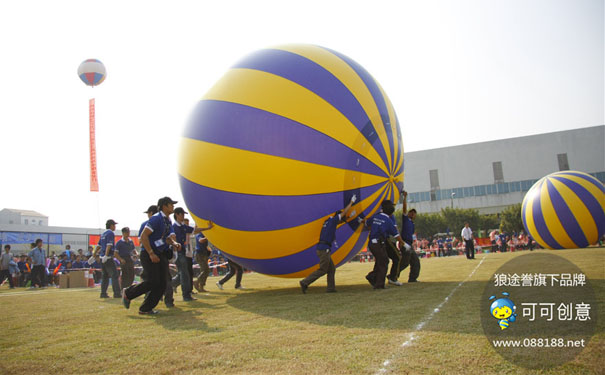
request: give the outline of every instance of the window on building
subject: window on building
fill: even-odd
[[[558,154],[557,156],[559,168],[559,171],[563,171],[571,169],[569,167],[568,158],[566,153],[562,153],[564,154]]]
[[[493,166],[494,182],[496,184],[505,182],[504,181],[502,165],[502,162],[498,161],[499,162],[492,162]]]
[[[28,225],[28,219],[24,219],[24,224],[27,225]]]

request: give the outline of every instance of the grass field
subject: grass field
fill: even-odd
[[[175,296],[176,308],[168,309],[160,302],[158,316],[138,316],[137,311],[142,299],[134,300],[130,310],[126,310],[118,299],[99,299],[99,288],[30,290],[0,288],[0,374],[48,373],[232,374],[525,374],[537,373],[509,363],[494,351],[482,331],[479,308],[484,287],[494,272],[506,261],[529,252],[479,255],[474,262],[461,257],[422,259],[421,282],[374,292],[364,277],[374,263],[350,263],[337,269],[336,278],[338,293],[325,294],[325,278],[318,280],[303,296],[298,286],[298,280],[273,278],[257,274],[244,274],[243,284],[248,290],[235,290],[232,279],[221,292],[214,284],[218,278],[209,278],[208,293],[196,295],[198,301],[182,302],[180,294]],[[572,362],[537,374],[602,374],[605,370],[605,335],[601,318],[597,331],[585,349]],[[555,252],[578,265],[591,282],[599,302],[598,315],[604,318],[605,274],[605,249],[586,249]]]

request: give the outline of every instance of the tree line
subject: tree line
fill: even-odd
[[[524,231],[521,215],[521,203],[508,207],[498,214],[480,215],[478,209],[446,208],[442,209],[440,213],[431,213],[425,214],[418,212],[415,221],[415,226],[416,232],[419,238],[429,238],[439,233],[445,233],[452,232],[454,236],[459,237],[465,222],[468,222],[474,233],[478,236],[487,236],[491,230],[497,229],[505,233],[511,233]],[[397,210],[395,214],[399,228],[401,228],[401,210]]]

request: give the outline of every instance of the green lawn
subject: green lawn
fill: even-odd
[[[529,374],[535,372],[518,367],[499,356],[492,348],[482,331],[478,306],[487,280],[506,261],[529,252],[487,254],[480,266],[476,268],[485,255],[479,254],[476,261],[467,261],[463,256],[422,260],[421,282],[374,292],[364,278],[374,263],[351,263],[337,269],[336,278],[338,293],[325,294],[325,279],[319,279],[303,296],[298,286],[298,280],[273,278],[257,274],[244,274],[243,284],[248,290],[235,290],[232,279],[221,292],[214,284],[218,278],[209,278],[208,293],[196,295],[198,301],[182,303],[180,294],[175,296],[176,308],[168,309],[160,302],[158,316],[138,316],[137,311],[142,299],[133,300],[131,310],[125,310],[118,299],[99,299],[99,289],[49,289],[38,291],[0,287],[0,374],[21,374],[39,372],[89,374],[99,373],[184,374],[339,374]],[[605,248],[552,252],[574,262],[591,281],[599,302],[598,314],[604,318],[605,274]],[[602,374],[605,367],[605,333],[600,319],[597,332],[588,345],[575,360],[560,367],[537,373],[554,374]]]

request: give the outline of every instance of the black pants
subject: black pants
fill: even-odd
[[[134,278],[134,264],[132,260],[132,258],[125,258],[125,262],[121,264],[121,287],[126,288],[133,284]]]
[[[236,276],[236,283],[235,287],[237,288],[241,286],[241,282],[243,274],[243,270],[241,266],[238,264],[229,259],[228,262],[229,267],[229,271],[228,274],[223,277],[219,282],[222,285],[232,278],[235,274]]]
[[[400,251],[396,248],[396,244],[388,239],[385,244],[385,248],[387,256],[392,262],[390,271],[388,277],[392,281],[397,281],[399,277],[401,269],[401,264],[402,264],[401,260],[402,256]]]
[[[119,280],[119,276],[115,262],[113,258],[108,258],[105,263],[102,263],[102,269],[101,292],[101,296],[106,296],[109,283],[109,278],[111,278],[113,292],[113,296],[117,298],[121,296],[121,292]]]
[[[314,271],[304,279],[303,278],[302,283],[308,286],[319,278],[327,274],[327,291],[335,291],[335,266],[332,260],[331,256],[330,249],[326,250],[317,250],[316,252],[320,260],[319,265],[319,269]]]
[[[471,240],[465,240],[465,245],[466,257],[469,259],[473,259],[475,258],[474,245],[472,238]]]
[[[138,310],[145,312],[151,311],[157,305],[165,291],[166,285],[166,276],[168,273],[168,259],[164,253],[158,256],[160,260],[157,264],[152,262],[147,251],[142,251],[140,256],[141,264],[143,268],[142,278],[144,281],[138,284],[131,286],[125,290],[126,298],[131,300],[148,292],[143,303]]]
[[[401,270],[402,271],[410,265],[410,270],[408,278],[408,282],[415,282],[419,276],[421,266],[419,258],[416,252],[412,248],[411,250],[403,252]]]
[[[385,279],[387,271],[388,265],[388,257],[385,248],[385,244],[375,243],[370,243],[369,249],[375,259],[374,267],[372,271],[366,275],[366,279],[373,285],[375,289],[384,289],[385,285]]]
[[[45,267],[42,265],[35,265],[32,267],[31,276],[31,286],[38,285],[41,287],[46,285],[46,276]]]
[[[14,288],[14,285],[12,276],[10,272],[10,270],[6,269],[8,270],[4,270],[0,271],[0,283],[1,285],[5,278],[8,278],[10,288]]]

